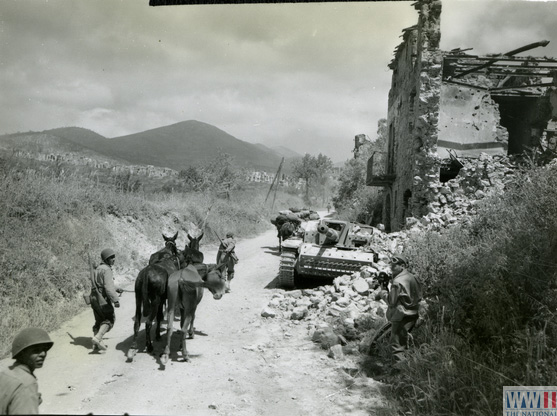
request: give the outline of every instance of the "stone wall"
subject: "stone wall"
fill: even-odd
[[[439,91],[441,83],[441,63],[442,57],[438,47],[440,39],[440,24],[441,2],[433,0],[425,0],[414,4],[419,13],[418,26],[404,30],[403,43],[397,48],[394,60],[390,66],[393,70],[393,79],[389,96],[388,121],[388,154],[387,170],[391,173],[396,173],[396,178],[385,194],[383,217],[388,231],[400,229],[404,225],[406,217],[412,215],[415,201],[419,201],[421,197],[416,198],[413,191],[413,178],[418,170],[423,171],[429,164],[436,145],[439,104]]]
[[[508,134],[506,129],[499,125],[500,115],[498,106],[488,92],[463,86],[448,84],[442,84],[440,92],[440,105],[438,139],[438,155],[442,158],[448,157],[448,149],[456,150],[461,156],[477,156],[479,151],[491,154],[507,154]]]
[[[403,42],[395,49],[395,57],[389,66],[393,71],[391,88],[389,93],[387,127],[388,131],[388,144],[385,181],[379,184],[385,186],[383,210],[383,220],[387,231],[399,231],[407,224],[407,218],[426,216],[445,204],[445,199],[450,198],[454,182],[438,186],[441,179],[440,170],[452,155],[461,159],[520,154],[535,147],[546,147],[548,158],[552,153],[557,132],[548,127],[548,120],[557,121],[557,93],[554,88],[536,84],[540,81],[535,71],[530,78],[520,77],[520,85],[509,84],[514,77],[471,73],[466,80],[443,79],[443,65],[460,55],[458,51],[447,52],[439,51],[441,2],[437,0],[420,0],[413,4],[419,14],[418,24],[403,31]],[[476,181],[479,187],[473,191],[483,192],[483,183]],[[525,86],[528,90],[512,91]],[[500,89],[508,84],[511,90]],[[448,65],[444,72],[451,73]],[[367,183],[373,183],[373,175]]]
[[[421,196],[420,208],[414,211],[412,217],[406,218],[406,227],[426,227],[430,229],[440,229],[449,226],[468,222],[476,212],[477,202],[487,196],[503,193],[508,182],[514,177],[517,167],[506,155],[496,155],[492,156],[486,153],[481,153],[479,157],[459,158],[459,162],[463,165],[456,176],[452,179],[442,182],[439,174],[441,163],[431,165],[429,169],[422,172],[414,177],[414,190]]]

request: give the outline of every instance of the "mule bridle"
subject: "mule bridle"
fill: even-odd
[[[165,247],[170,249],[173,253],[176,261],[178,270],[180,270],[181,266],[181,264],[179,256],[179,251],[177,248],[175,241],[168,240],[165,244]]]

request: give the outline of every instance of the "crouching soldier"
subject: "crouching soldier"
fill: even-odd
[[[407,269],[408,264],[406,258],[402,256],[394,256],[391,261],[391,267],[393,279],[391,286],[390,291],[384,289],[376,295],[376,300],[382,299],[388,304],[387,317],[392,324],[391,331],[391,348],[395,364],[404,360],[404,353],[407,348],[409,332],[415,327],[420,317],[419,311],[422,298],[422,291],[421,282],[412,274]]]
[[[123,290],[115,287],[114,282],[112,268],[115,261],[115,252],[110,249],[106,249],[101,252],[102,263],[91,274],[91,306],[93,310],[95,319],[95,323],[93,327],[93,335],[92,342],[94,351],[105,351],[108,347],[102,343],[103,338],[106,333],[111,330],[115,322],[115,314],[114,307],[118,308],[120,307],[118,294],[123,292]]]
[[[27,414],[38,414],[38,408],[42,401],[41,395],[38,390],[38,383],[33,371],[38,368],[42,368],[47,355],[47,351],[51,348],[53,344],[47,332],[39,328],[26,328],[17,334],[12,343],[12,356],[15,360],[14,364],[4,371],[0,373],[0,414],[4,415]]]

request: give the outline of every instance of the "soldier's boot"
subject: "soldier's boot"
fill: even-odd
[[[94,336],[96,336],[98,332],[99,328],[98,327],[94,325],[92,328]],[[94,352],[98,351],[98,347],[97,345],[93,343],[93,350]]]
[[[102,343],[103,337],[109,330],[110,328],[108,324],[102,324],[99,329],[98,333],[92,338],[92,341],[93,345],[97,347],[99,351],[105,351],[108,347]]]

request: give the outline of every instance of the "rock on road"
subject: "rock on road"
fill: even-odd
[[[351,378],[343,369],[344,363],[327,358],[326,352],[311,342],[307,332],[307,323],[280,318],[263,318],[259,315],[272,296],[279,265],[276,231],[272,230],[256,237],[238,242],[236,251],[240,259],[232,285],[232,292],[217,301],[206,291],[197,311],[195,324],[196,338],[187,342],[191,363],[182,362],[180,353],[176,352],[178,340],[173,338],[171,359],[164,368],[158,358],[163,349],[163,341],[155,341],[154,355],[144,351],[144,324],[139,335],[139,351],[132,362],[127,361],[126,354],[133,337],[134,294],[126,291],[122,296],[115,326],[106,336],[108,351],[104,354],[91,354],[93,314],[90,309],[79,314],[51,334],[54,343],[43,368],[36,371],[43,400],[39,412],[49,414],[89,414],[215,415],[253,416],[312,415],[370,415],[370,408],[384,408],[385,404],[379,392],[380,386],[365,378]],[[216,248],[201,245],[207,263],[215,262]],[[2,360],[2,368],[13,361]]]

